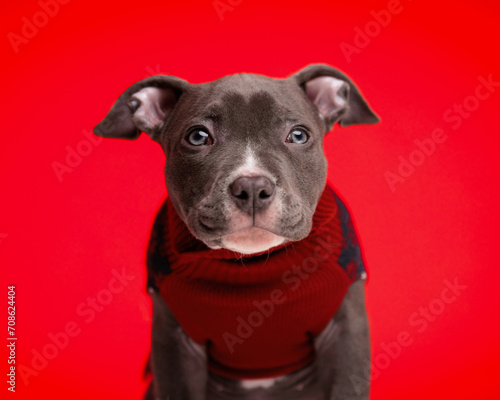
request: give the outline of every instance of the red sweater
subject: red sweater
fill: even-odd
[[[158,289],[162,297],[186,333],[196,342],[207,346],[210,370],[224,376],[239,379],[271,377],[291,373],[304,367],[315,359],[312,337],[318,336],[337,311],[350,284],[364,273],[365,269],[352,223],[346,208],[328,185],[321,197],[313,218],[313,227],[308,237],[300,241],[278,246],[261,255],[243,256],[227,249],[212,250],[193,237],[167,197],[156,218],[151,235],[148,256],[149,285]]]

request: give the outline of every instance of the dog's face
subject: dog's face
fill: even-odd
[[[225,248],[245,254],[259,253],[288,241],[301,240],[309,234],[315,208],[325,185],[327,164],[323,151],[323,137],[336,121],[344,125],[378,122],[378,118],[372,112],[354,85],[346,76],[328,66],[312,66],[287,79],[274,79],[258,75],[244,74],[228,76],[205,84],[193,85],[174,77],[162,76],[148,78],[133,85],[120,97],[108,115],[94,130],[100,136],[134,139],[143,130],[162,146],[166,156],[165,174],[168,193],[176,209],[194,236],[212,248]]]

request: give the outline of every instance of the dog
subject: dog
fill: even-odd
[[[151,352],[149,362],[152,379],[144,398],[158,400],[287,399],[368,399],[369,392],[370,341],[364,294],[366,273],[354,226],[345,204],[326,181],[327,163],[323,150],[323,138],[337,122],[341,127],[360,124],[373,124],[379,121],[351,79],[335,68],[325,65],[311,65],[285,79],[245,73],[226,76],[208,83],[191,84],[177,77],[160,75],[149,77],[130,86],[117,100],[107,115],[94,129],[95,134],[106,138],[135,139],[143,132],[160,145],[166,156],[165,174],[168,196],[158,212],[152,228],[147,255],[147,287],[153,310]]]

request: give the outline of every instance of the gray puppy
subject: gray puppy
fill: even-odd
[[[150,364],[153,380],[146,394],[146,399],[367,399],[369,390],[366,378],[370,357],[369,335],[364,296],[365,272],[362,257],[349,213],[339,197],[326,183],[327,164],[323,149],[323,138],[336,122],[343,126],[375,123],[379,121],[350,79],[334,68],[324,65],[312,65],[285,79],[275,79],[253,74],[236,74],[203,84],[192,84],[175,77],[158,75],[136,82],[120,96],[106,117],[94,129],[95,134],[109,138],[136,139],[143,131],[160,144],[166,156],[165,177],[169,196],[157,214],[151,235],[147,260],[148,289],[153,305],[152,346]]]

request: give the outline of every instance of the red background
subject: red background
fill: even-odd
[[[351,76],[382,120],[379,125],[337,128],[324,140],[329,163],[329,178],[350,205],[360,235],[370,273],[367,296],[374,356],[383,367],[372,383],[372,399],[498,399],[499,350],[498,239],[498,113],[500,94],[498,89],[455,129],[443,119],[443,112],[473,95],[480,75],[500,82],[498,55],[499,2],[485,0],[442,2],[401,0],[403,10],[348,62],[339,46],[342,41],[352,45],[356,27],[363,29],[373,18],[369,11],[387,9],[387,1],[332,1],[280,2],[244,0],[220,19],[211,0],[167,2],[115,2],[71,0],[15,53],[6,34],[21,34],[24,16],[30,20],[42,8],[35,0],[2,4],[1,20],[3,129],[0,138],[1,207],[0,211],[1,307],[7,307],[7,283],[17,285],[17,363],[32,368],[33,351],[41,351],[50,341],[48,334],[61,332],[71,320],[82,330],[35,376],[27,377],[27,386],[18,372],[16,394],[8,393],[3,382],[1,395],[20,399],[139,398],[145,387],[140,374],[149,345],[149,303],[145,293],[144,253],[152,217],[166,193],[163,177],[163,155],[159,147],[144,136],[134,142],[108,140],[98,144],[59,182],[52,163],[65,163],[69,145],[74,150],[85,138],[81,131],[90,130],[106,113],[117,96],[132,83],[154,73],[173,74],[197,84],[234,73],[249,71],[282,78],[311,63],[329,63]],[[388,170],[396,174],[401,156],[406,159],[416,148],[413,140],[429,138],[436,127],[444,130],[448,138],[392,192],[383,176]],[[114,269],[136,277],[89,323],[76,311],[80,304],[109,286]],[[409,316],[439,299],[447,279],[468,287],[420,332],[410,322]],[[384,347],[404,331],[409,332],[413,343],[384,365]],[[1,359],[2,375],[7,371],[6,357]]]

